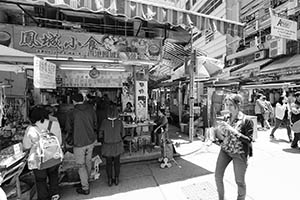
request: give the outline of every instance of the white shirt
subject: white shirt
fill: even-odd
[[[35,126],[30,126],[26,129],[25,134],[23,140],[23,145],[25,149],[30,149],[34,143],[38,141],[38,134],[39,134]],[[56,121],[52,121],[52,124],[50,132],[56,135],[60,144],[62,144],[61,129],[59,123]],[[45,130],[43,131],[47,130],[49,124],[49,120],[44,120],[43,124],[39,121],[34,124],[42,131]]]

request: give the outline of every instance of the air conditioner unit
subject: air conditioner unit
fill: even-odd
[[[266,42],[268,42],[272,40],[273,38],[273,36],[271,35],[266,35]]]
[[[258,51],[260,52],[256,52],[254,55],[254,60],[256,61],[261,60],[267,57],[267,52],[265,51]]]
[[[236,59],[231,59],[233,60],[229,60],[227,64],[229,65],[227,66],[232,66],[236,64]]]
[[[275,39],[270,41],[269,52],[269,56],[270,58],[280,56],[278,55],[282,55],[286,54],[286,39],[281,38],[277,38]]]
[[[257,41],[253,40],[251,41],[250,42],[250,47],[252,47],[256,46],[256,42]]]

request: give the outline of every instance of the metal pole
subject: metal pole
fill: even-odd
[[[190,93],[189,104],[190,108],[189,125],[189,136],[190,142],[193,142],[194,130],[194,78],[195,74],[196,60],[196,50],[194,50],[191,56],[190,76]]]

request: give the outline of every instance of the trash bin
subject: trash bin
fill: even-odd
[[[256,140],[258,136],[257,135],[257,116],[249,116],[249,117],[253,122],[254,126],[253,127],[253,140],[255,141]]]

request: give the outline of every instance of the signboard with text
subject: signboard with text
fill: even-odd
[[[80,58],[99,59],[118,59],[126,61],[136,61],[140,60],[147,61],[153,61],[158,62],[160,59],[162,45],[161,40],[111,35],[106,35],[87,33],[82,33],[65,30],[25,26],[10,25],[0,26],[0,35],[5,35],[5,42],[9,41],[11,46],[16,49],[29,53],[32,53],[36,55],[47,56]]]
[[[34,83],[34,87],[39,88],[51,89],[55,89],[56,87],[56,65],[52,63],[39,58],[35,56],[34,59],[34,72],[33,77]]]
[[[136,116],[137,120],[142,120],[142,121],[147,119],[148,117],[148,86],[147,81],[136,81]]]
[[[282,38],[293,40],[297,40],[297,22],[279,17],[274,14],[274,10],[273,12],[270,8],[271,22],[271,34],[272,36],[276,36]]]

